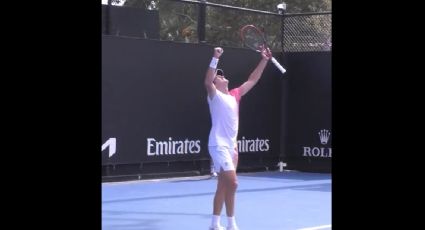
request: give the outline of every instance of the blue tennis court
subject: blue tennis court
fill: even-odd
[[[216,179],[205,176],[141,181],[102,183],[102,230],[201,230],[208,229],[211,221],[212,203],[216,186]],[[331,195],[332,185],[331,174],[298,172],[299,171],[286,171],[282,172],[272,172],[238,173],[239,183],[236,195],[235,216],[240,230],[326,230],[331,229]],[[225,208],[223,208],[221,220],[222,225],[226,227],[227,221],[225,214]]]

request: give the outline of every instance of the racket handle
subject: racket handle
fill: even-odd
[[[272,56],[271,60],[273,63],[282,73],[283,75],[286,71],[287,70],[283,68],[277,60],[273,57]]]

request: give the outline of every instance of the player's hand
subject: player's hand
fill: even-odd
[[[267,60],[271,59],[272,55],[272,54],[269,48],[265,48],[267,49],[263,49],[261,52],[261,56],[262,54],[263,59]]]
[[[220,47],[216,47],[215,49],[214,47],[214,57],[218,59],[223,54],[224,50]]]

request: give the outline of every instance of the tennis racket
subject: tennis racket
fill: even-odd
[[[257,52],[260,52],[264,49],[268,48],[264,34],[257,28],[253,25],[244,25],[240,30],[240,36],[242,41],[244,45],[245,46]],[[271,57],[271,60],[274,65],[284,74],[286,71],[286,69],[282,67],[280,63],[273,57]]]

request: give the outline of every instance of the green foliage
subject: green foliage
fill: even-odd
[[[208,6],[206,9],[206,43],[224,46],[240,47],[239,29],[244,25],[251,24],[263,29],[267,37],[268,42],[273,51],[281,51],[281,32],[282,16],[260,14],[230,9]],[[124,5],[126,6],[137,7],[153,10],[159,10],[160,24],[160,39],[181,42],[198,43],[197,25],[199,8],[199,5],[166,0],[127,0]],[[301,0],[285,0],[287,7],[286,13],[313,12],[331,11],[331,0],[317,0],[313,1]],[[279,0],[212,0],[208,2],[265,11],[273,12],[277,13],[277,5],[283,1]],[[321,31],[323,22],[315,18],[309,19],[308,24],[310,29]]]

